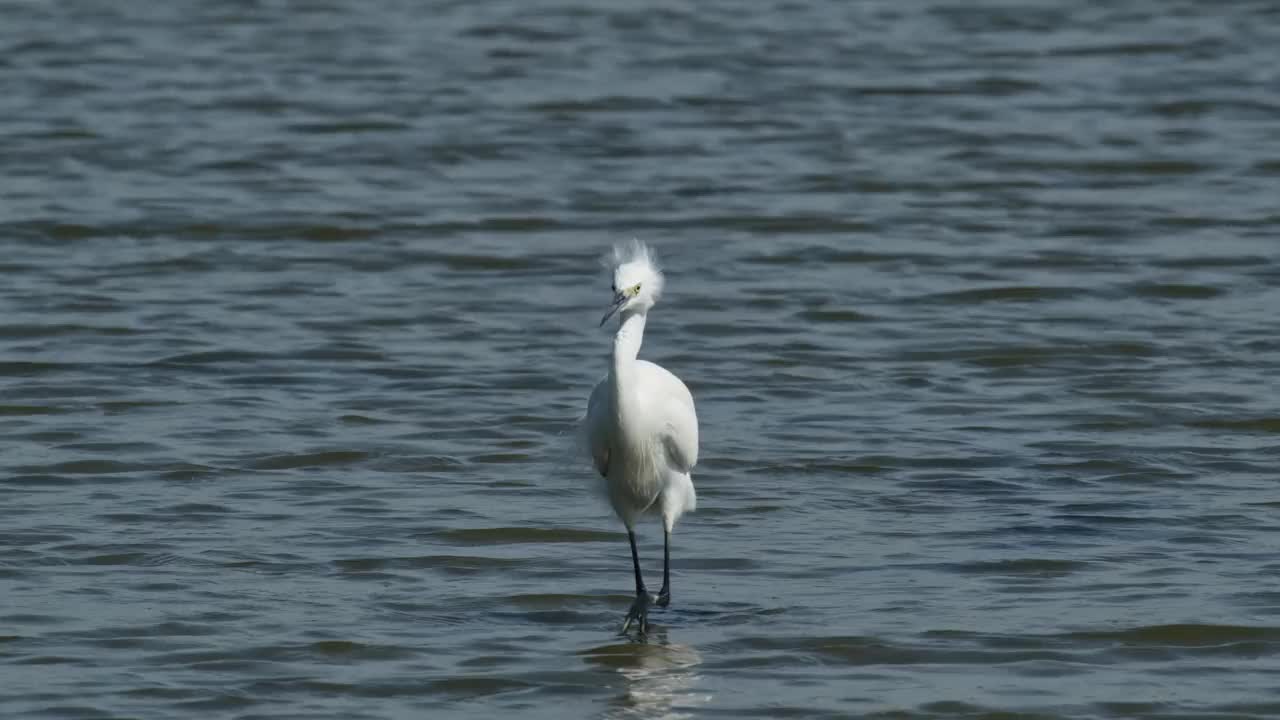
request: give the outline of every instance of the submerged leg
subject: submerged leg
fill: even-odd
[[[635,622],[640,633],[644,634],[648,628],[647,612],[652,600],[644,585],[640,568],[634,532],[628,527],[628,534],[633,562],[636,590],[636,597],[625,619],[621,632],[626,633]]]
[[[670,530],[664,527],[664,552],[663,583],[656,599],[656,605],[660,607],[665,607],[669,605],[670,601],[670,561],[669,556],[670,534]]]

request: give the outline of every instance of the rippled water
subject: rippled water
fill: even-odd
[[[1280,192],[1280,12],[1272,2],[758,3],[331,2],[0,3],[0,160],[0,431],[0,715],[17,718],[820,717],[941,718],[1262,718],[1280,716],[1280,494],[1276,490]],[[668,267],[668,292],[651,317],[643,355],[676,370],[694,391],[703,425],[698,507],[674,536],[674,600],[645,644],[615,636],[632,591],[627,543],[568,439],[611,345],[596,323],[609,297],[598,259],[613,241],[635,236],[654,243]],[[660,571],[661,531],[642,533],[646,572]]]

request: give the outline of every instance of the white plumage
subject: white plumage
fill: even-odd
[[[620,403],[615,400],[610,376],[602,379],[593,390],[589,403],[587,419],[592,457],[596,470],[605,480],[606,492],[615,511],[628,528],[633,528],[640,514],[661,513],[665,529],[669,531],[682,513],[695,509],[696,497],[689,473],[698,459],[698,427],[692,396],[682,381],[663,367],[645,360],[635,360],[633,374],[634,388],[620,387],[621,392],[631,394],[631,398]],[[625,416],[619,408],[628,410]]]
[[[669,553],[670,534],[680,515],[696,507],[696,495],[690,474],[698,455],[698,425],[693,398],[683,381],[660,365],[637,358],[647,317],[663,288],[663,277],[649,249],[638,241],[614,248],[613,303],[601,324],[617,313],[620,317],[608,374],[594,387],[582,425],[584,440],[612,507],[626,526],[632,550],[637,595],[623,627],[624,632],[635,622],[643,633],[647,625],[647,611],[650,604],[667,605],[670,599]],[[634,527],[639,517],[651,514],[661,515],[664,529],[664,582],[657,596],[651,598],[644,587],[635,544]]]

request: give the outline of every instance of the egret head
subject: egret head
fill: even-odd
[[[616,313],[646,312],[656,303],[663,286],[663,276],[650,249],[638,240],[634,240],[629,243],[615,245],[612,257],[613,299],[610,307],[602,319],[601,326]]]

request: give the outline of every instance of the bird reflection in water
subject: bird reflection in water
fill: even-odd
[[[637,718],[660,718],[672,720],[691,716],[689,711],[710,701],[711,694],[697,689],[700,677],[696,670],[702,662],[701,655],[691,646],[668,642],[664,631],[656,628],[647,637],[646,642],[611,644],[583,652],[586,662],[599,668],[616,672],[624,681],[617,685],[619,692],[609,700],[609,707],[601,716],[608,719]]]

